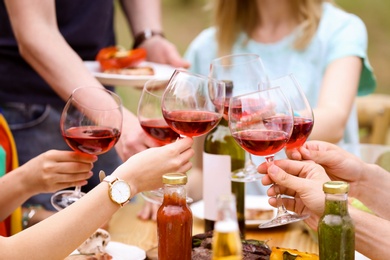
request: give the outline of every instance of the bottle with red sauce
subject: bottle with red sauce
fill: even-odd
[[[177,173],[168,173],[163,176],[164,190],[164,198],[162,204],[158,210],[157,215],[158,248],[158,260],[191,260],[192,250],[192,234],[193,218],[192,213],[186,202],[186,190],[185,185],[187,182],[187,177],[185,174]]]

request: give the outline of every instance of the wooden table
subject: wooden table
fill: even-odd
[[[155,221],[143,221],[138,219],[136,215],[141,208],[143,203],[142,198],[138,198],[137,202],[130,203],[118,211],[112,218],[109,224],[109,231],[111,235],[111,240],[137,246],[145,250],[146,251],[157,246],[157,230]],[[246,239],[268,240],[268,246],[276,246],[296,249],[313,253],[318,253],[318,245],[313,240],[305,228],[303,221],[285,226],[274,228],[261,230],[257,228],[247,229]],[[203,221],[194,217],[193,234],[203,233],[204,231]]]

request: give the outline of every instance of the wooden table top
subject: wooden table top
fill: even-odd
[[[138,219],[136,215],[141,208],[143,203],[142,198],[139,197],[137,202],[129,203],[118,211],[112,218],[109,224],[109,231],[111,235],[111,240],[139,247],[146,251],[153,248],[157,247],[157,231],[156,222],[151,220],[145,221]],[[261,229],[255,228],[247,229],[246,234],[246,239],[268,240],[267,244],[271,247],[274,246],[297,249],[299,250],[318,254],[318,245],[311,237],[305,227],[303,222],[300,222],[284,226],[268,229]],[[193,235],[205,232],[203,229],[204,227],[203,220],[194,217]]]

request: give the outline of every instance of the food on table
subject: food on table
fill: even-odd
[[[148,75],[154,75],[154,70],[152,67],[146,66],[141,66],[137,67],[130,67],[119,69],[109,69],[104,71],[104,73],[116,74],[123,75],[139,76]]]
[[[193,248],[192,255],[192,260],[197,260],[212,259],[212,239],[213,231],[208,232],[199,234],[193,236],[192,243]],[[264,241],[252,240],[242,240],[243,260],[249,260],[256,259],[263,260],[269,259],[270,253],[271,255],[271,250],[268,245]]]
[[[131,50],[127,50],[122,47],[118,46],[112,46],[101,49],[97,54],[96,59],[99,63],[102,71],[106,73],[111,73],[129,75],[153,75],[154,73],[153,68],[147,66],[139,67],[139,64],[146,59],[147,53],[145,49],[140,48]]]
[[[245,209],[245,219],[248,220],[268,220],[273,218],[274,214],[274,210],[272,209],[254,209],[249,208]]]
[[[291,249],[276,247],[272,247],[272,252],[270,256],[270,260],[318,260],[319,256],[315,254],[305,252],[301,252],[295,249]]]
[[[278,247],[273,247],[271,251],[270,247],[267,245],[267,241],[263,241],[250,239],[242,240],[243,260],[318,260],[319,256],[315,254],[305,252],[301,252],[295,249],[291,249]],[[212,241],[213,231],[208,232],[199,234],[193,236],[192,243],[193,250],[192,253],[192,260],[207,260],[212,258]]]
[[[110,236],[109,232],[103,229],[99,229],[93,234],[77,248],[79,254],[73,254],[64,259],[67,260],[109,260],[113,257],[107,253],[105,249],[110,240]]]

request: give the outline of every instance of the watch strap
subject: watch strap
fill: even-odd
[[[137,34],[134,38],[134,40],[133,49],[137,48],[140,45],[145,41],[150,38],[157,35],[162,37],[165,38],[165,36],[163,32],[154,31],[149,29],[147,29]]]

